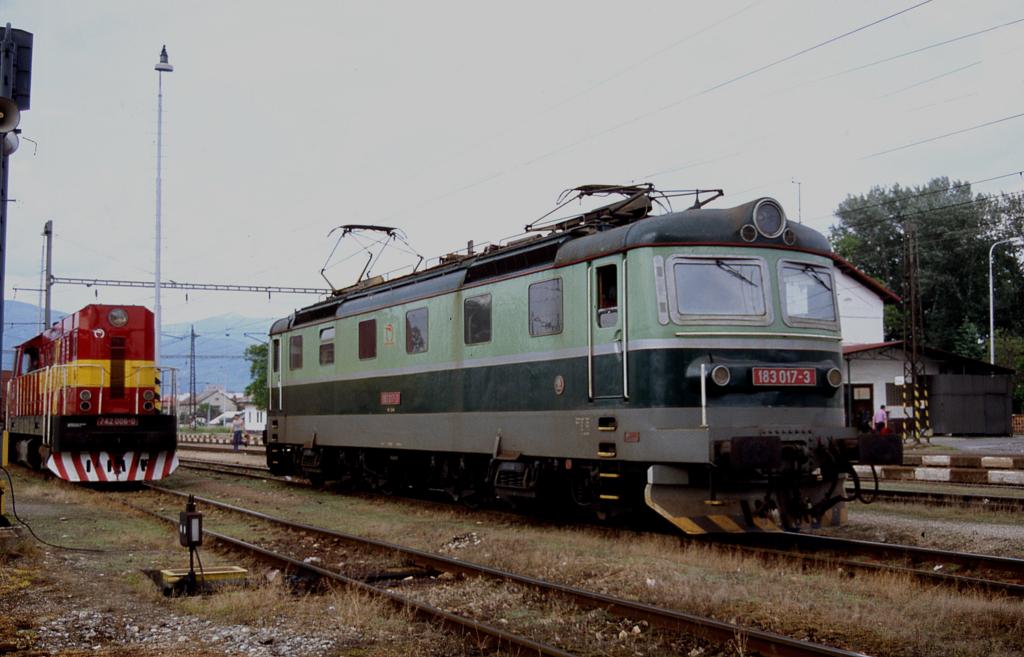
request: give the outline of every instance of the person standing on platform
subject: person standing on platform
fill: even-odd
[[[245,427],[244,421],[241,414],[236,414],[232,421],[232,428],[233,436],[232,443],[234,451],[239,451],[242,444]]]
[[[883,403],[874,414],[872,422],[874,430],[878,433],[882,433],[884,428],[888,425],[888,414],[885,406]]]

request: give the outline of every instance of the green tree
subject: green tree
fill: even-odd
[[[250,397],[258,408],[268,409],[268,401],[267,373],[268,353],[268,345],[264,344],[256,344],[248,346],[245,352],[245,358],[249,361],[251,381],[245,388],[246,395]]]
[[[848,197],[837,208],[838,223],[831,228],[830,238],[838,253],[907,299],[904,271],[904,248],[907,235],[914,231],[918,247],[920,300],[924,319],[925,342],[931,346],[955,352],[962,328],[970,323],[976,328],[988,325],[988,248],[998,239],[1020,234],[1024,227],[1021,198],[1012,194],[998,197],[973,196],[969,184],[951,181],[943,176],[918,187],[875,187],[866,194]],[[999,283],[996,293],[998,323],[1016,334],[1024,334],[1024,319],[1011,311],[1012,303],[1024,301],[1024,276],[1011,248],[1007,244],[996,260],[996,279]],[[887,340],[902,338],[902,317],[900,308],[886,308],[885,328]]]
[[[969,321],[964,320],[956,333],[953,352],[961,356],[977,360],[984,360],[985,352],[981,334],[977,325]]]

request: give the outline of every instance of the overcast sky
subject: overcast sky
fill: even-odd
[[[551,208],[559,191],[584,183],[654,182],[660,189],[725,188],[720,208],[768,195],[780,200],[792,218],[825,231],[840,200],[878,185],[917,185],[939,175],[975,182],[1024,169],[1024,115],[1024,80],[1024,21],[1020,0],[787,1],[547,2],[319,2],[92,0],[0,0],[0,20],[35,34],[31,109],[22,115],[23,146],[11,159],[6,297],[35,302],[36,294],[11,288],[38,288],[43,222],[55,221],[54,274],[66,277],[153,280],[154,262],[157,76],[153,68],[165,43],[175,72],[164,75],[163,279],[175,281],[325,287],[319,272],[335,243],[326,233],[341,223],[386,224],[402,228],[414,248],[426,257],[511,236]],[[230,312],[256,317],[281,316],[316,298],[167,290],[162,294],[165,324]],[[94,301],[153,305],[153,290],[57,286],[53,305],[69,312]],[[356,258],[329,269],[336,286],[351,283],[364,259]],[[1017,175],[974,186],[976,192],[1020,191],[1024,185]]]

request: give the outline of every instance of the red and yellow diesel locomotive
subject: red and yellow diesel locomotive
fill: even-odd
[[[177,469],[176,442],[175,383],[173,369],[160,369],[154,362],[154,315],[146,307],[93,304],[67,316],[16,348],[13,376],[5,392],[6,424],[13,458],[39,470],[44,465],[61,479],[79,482],[118,482],[159,480]]]

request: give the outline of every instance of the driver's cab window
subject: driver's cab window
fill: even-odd
[[[597,290],[597,323],[600,328],[616,327],[618,320],[618,288],[617,265],[611,264],[596,268]]]
[[[39,352],[36,347],[29,347],[24,350],[22,361],[22,373],[29,373],[39,369],[41,365]]]

